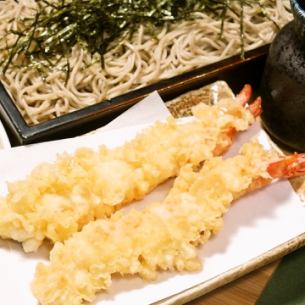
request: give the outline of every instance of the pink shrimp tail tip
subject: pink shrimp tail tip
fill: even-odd
[[[249,102],[253,93],[253,90],[250,84],[245,84],[243,88],[240,92],[240,93],[236,95],[236,99],[244,106],[249,108],[249,110],[255,118],[262,114],[262,101],[261,97],[257,97],[253,103],[249,104]]]
[[[240,102],[245,106],[249,101],[252,95],[253,91],[251,85],[247,84],[245,84],[241,91],[236,95],[236,99]]]
[[[249,109],[253,116],[256,117],[260,116],[262,112],[262,101],[261,97],[257,97],[254,102],[249,105]]]
[[[300,153],[302,154],[293,154],[284,158],[281,160],[272,163],[268,166],[267,170],[271,177],[276,178],[289,178],[301,176],[305,175],[305,153]]]

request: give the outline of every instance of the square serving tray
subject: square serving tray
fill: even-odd
[[[225,80],[233,90],[237,92],[245,83],[249,83],[256,89],[259,85],[269,45],[264,46],[245,53],[244,59],[237,55],[210,65],[196,69],[178,76],[132,91],[118,97],[98,103],[48,121],[29,127],[2,84],[0,82],[0,117],[4,124],[8,132],[11,144],[15,146],[57,139],[79,135],[90,131],[102,126],[111,120],[119,114],[152,92],[157,90],[163,99],[167,101],[181,94],[208,84],[218,80]]]

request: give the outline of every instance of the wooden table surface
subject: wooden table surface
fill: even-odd
[[[187,305],[254,305],[268,281],[273,272],[276,268],[279,262],[277,261],[253,272],[239,279],[213,291],[206,295],[191,302],[187,303]]]

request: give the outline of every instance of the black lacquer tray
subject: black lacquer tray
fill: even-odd
[[[238,55],[201,68],[196,69],[178,76],[132,91],[112,99],[101,102],[48,121],[32,126],[28,126],[19,111],[0,82],[0,117],[6,128],[11,142],[13,146],[39,142],[79,135],[102,126],[119,114],[146,96],[153,91],[157,90],[163,99],[167,101],[181,94],[208,84],[218,80],[225,80],[235,92],[239,91],[245,83],[250,83],[256,90],[259,84],[269,46],[268,45],[246,52],[244,60]]]

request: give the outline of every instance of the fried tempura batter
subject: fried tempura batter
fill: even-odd
[[[243,147],[241,154],[233,158],[225,160],[215,158],[206,162],[200,172],[195,172],[188,164],[181,172],[168,196],[163,203],[155,203],[140,211],[134,210],[128,213],[118,212],[108,219],[94,221],[85,226],[81,232],[77,233],[63,243],[57,242],[51,252],[49,265],[38,264],[33,285],[33,292],[42,305],[79,305],[86,301],[90,302],[94,300],[96,293],[110,287],[112,274],[118,273],[123,275],[136,274],[146,279],[155,279],[159,270],[184,270],[193,271],[201,269],[201,262],[197,255],[196,247],[206,242],[212,234],[218,232],[223,224],[222,217],[234,199],[253,187],[262,185],[270,182],[271,177],[267,171],[267,166],[273,158],[270,152],[266,152],[258,143],[251,143]]]
[[[226,99],[213,106],[202,104],[195,107],[193,111],[197,119],[192,122],[181,125],[176,123],[173,118],[164,123],[158,123],[142,132],[135,139],[116,149],[108,149],[102,146],[98,152],[90,149],[80,149],[73,155],[61,155],[54,164],[44,164],[37,167],[25,180],[8,184],[8,195],[0,200],[0,237],[5,238],[11,238],[22,242],[25,251],[35,251],[46,237],[53,242],[64,240],[79,230],[90,221],[110,215],[124,204],[140,199],[162,182],[169,178],[177,175],[182,165],[189,164],[196,166],[205,160],[222,153],[231,144],[233,135],[238,131],[247,129],[253,121],[256,114],[252,114],[251,106],[247,109],[243,106],[249,98],[251,88],[246,86],[245,96],[240,95],[236,99]]]

